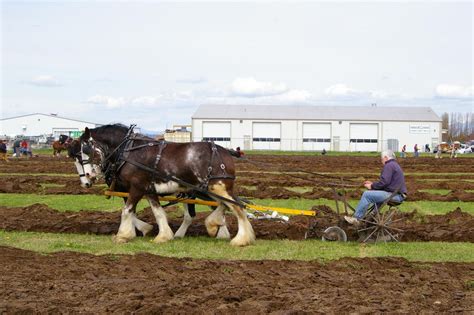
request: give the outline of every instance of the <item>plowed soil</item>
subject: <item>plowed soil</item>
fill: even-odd
[[[118,229],[120,218],[120,213],[86,211],[74,212],[59,212],[49,208],[45,205],[37,204],[28,207],[16,208],[0,207],[0,229],[22,231],[32,231],[58,233],[114,234]],[[401,220],[391,226],[404,230],[400,235],[401,241],[438,241],[461,242],[474,242],[474,217],[457,209],[445,215],[426,216],[418,217],[415,212],[398,214],[394,217]],[[355,228],[349,225],[340,217],[329,208],[323,206],[314,208],[317,212],[317,217],[299,216],[293,216],[288,222],[268,220],[250,220],[258,239],[284,239],[301,240],[307,238],[321,238],[324,230],[328,227],[337,225],[345,230],[350,240],[358,240],[360,236]],[[187,236],[203,236],[207,235],[203,219],[210,213],[198,213],[193,223],[187,232]],[[143,220],[154,225],[153,235],[159,234],[151,208],[147,208],[138,216]],[[237,231],[237,223],[234,216],[227,214],[226,219],[230,232],[233,236]],[[179,228],[182,218],[172,218],[169,225],[175,231]],[[177,211],[172,208],[167,208],[168,212]]]
[[[0,313],[137,313],[224,314],[247,313],[251,314],[340,313],[474,313],[474,263],[419,263],[397,258],[346,258],[326,263],[314,261],[228,261],[166,258],[150,254],[97,256],[70,252],[63,252],[47,255],[0,246]],[[283,173],[303,170],[324,173],[344,173],[344,182],[354,184],[366,179],[376,179],[381,167],[378,158],[314,156],[250,156],[258,165],[238,160],[237,189],[240,196],[264,198],[332,198],[327,178],[313,177],[303,173]],[[0,193],[66,194],[102,194],[104,187],[96,185],[90,189],[81,189],[74,165],[70,160],[47,157],[35,157],[28,160],[12,160],[0,163]],[[474,182],[469,181],[474,170],[472,159],[446,159],[420,158],[399,161],[405,171],[411,200],[473,201]],[[69,233],[114,234],[118,228],[121,213],[91,211],[59,212],[40,204],[19,208],[4,207],[0,203],[0,229],[9,230]],[[458,209],[454,209],[449,214],[437,216],[418,216],[416,212],[398,214],[396,226],[404,230],[401,241],[455,241],[474,242],[474,218]],[[252,223],[258,239],[289,239],[320,238],[324,229],[337,224],[346,231],[350,240],[355,240],[360,236],[327,206],[319,206],[316,217],[294,216],[288,223],[254,219]],[[207,213],[199,213],[188,231],[188,236],[206,235],[204,220]],[[171,227],[175,231],[182,221],[174,208],[170,206]],[[450,189],[447,195],[435,195],[419,191],[423,189]],[[156,222],[149,208],[138,215],[150,224]],[[230,214],[227,219],[231,235],[236,233],[236,221]],[[359,198],[363,188],[351,187],[350,198]],[[156,225],[152,234],[158,233]],[[465,172],[466,176],[454,175]]]
[[[461,313],[468,314],[474,312],[474,291],[471,286],[474,275],[474,263],[417,263],[398,258],[357,259],[347,258],[324,264],[314,261],[218,261],[166,258],[149,254],[102,256],[65,252],[46,255],[0,246],[0,313],[85,313],[188,314],[228,314],[243,313],[254,314],[373,313]]]
[[[348,197],[356,199],[360,198],[364,188],[358,185],[365,179],[376,180],[381,169],[381,165],[378,158],[364,157],[297,156],[251,156],[246,160],[237,160],[237,170],[236,191],[238,195],[247,197],[280,199],[297,198],[313,199],[324,198],[333,199],[333,193],[330,189],[331,184],[349,184]],[[413,158],[399,161],[406,174],[407,187],[409,191],[409,200],[414,201],[420,200],[439,201],[474,201],[474,182],[470,180],[469,174],[474,173],[474,164],[470,158],[455,159]],[[0,183],[0,192],[7,193],[73,194],[99,194],[103,192],[104,186],[98,186],[99,182],[89,190],[80,187],[75,168],[71,160],[65,158],[37,157],[26,160],[12,160],[8,163],[0,163],[0,173],[11,174],[2,176]],[[300,171],[324,173],[338,177],[337,173],[344,173],[342,182],[340,178],[326,178],[305,173]],[[442,189],[447,190],[446,194],[440,195],[419,191],[425,189]],[[302,192],[294,190],[298,187],[303,188]],[[27,173],[37,176],[21,176]],[[62,174],[71,176],[59,176],[50,174]],[[56,186],[46,185],[40,185],[52,183]]]

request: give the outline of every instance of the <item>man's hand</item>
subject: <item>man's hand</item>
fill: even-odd
[[[365,185],[363,186],[370,190],[372,189],[372,181],[364,181],[363,185]]]

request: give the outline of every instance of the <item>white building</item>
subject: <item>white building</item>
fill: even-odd
[[[48,115],[48,114],[35,113],[26,115],[0,119],[0,136],[5,136],[14,137],[19,135],[28,137],[46,135],[52,135],[56,138],[58,138],[60,134],[64,134],[69,135],[75,132],[82,131],[87,127],[94,128],[100,124],[62,117],[52,114]]]
[[[225,147],[240,147],[244,150],[293,150],[297,151],[310,150],[353,151],[381,151],[385,149],[400,151],[403,145],[407,145],[407,152],[413,151],[415,143],[421,150],[427,144],[432,148],[441,141],[441,119],[428,107],[350,107],[335,106],[331,107],[317,106],[287,106],[223,105],[201,105],[192,117],[193,141],[213,141]]]

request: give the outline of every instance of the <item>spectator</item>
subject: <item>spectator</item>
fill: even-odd
[[[14,141],[13,148],[13,154],[15,157],[19,157],[20,155],[21,140],[19,139],[18,139]]]
[[[28,143],[25,138],[21,143],[21,147],[20,150],[21,154],[26,155],[31,157],[32,155],[32,153],[30,149],[29,148],[29,143]]]
[[[438,144],[437,147],[437,151],[435,157],[436,158],[442,158],[442,149],[440,144]]]
[[[321,154],[323,155],[327,155],[325,154],[327,153],[324,147]]]
[[[414,149],[414,157],[418,157],[419,155],[419,149],[417,145],[418,144],[415,144]]]
[[[406,145],[403,145],[401,152],[401,158],[406,158]]]
[[[425,151],[426,153],[430,153],[431,151],[429,145],[430,144],[426,144],[425,147]]]
[[[7,159],[7,147],[3,140],[0,140],[0,159],[5,161],[9,161]]]

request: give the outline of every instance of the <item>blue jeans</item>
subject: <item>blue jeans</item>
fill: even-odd
[[[367,210],[371,204],[377,204],[379,207],[383,202],[389,198],[392,193],[390,192],[379,190],[366,190],[363,194],[357,206],[356,211],[354,215],[355,218],[359,219],[363,218]],[[403,202],[404,198],[400,194],[396,194],[396,195],[392,197],[392,200],[399,202]]]

